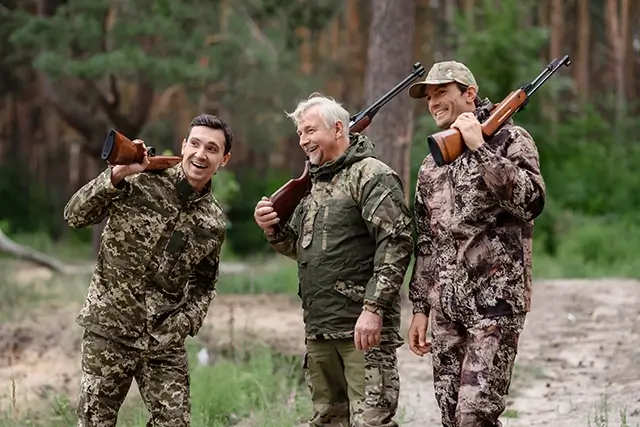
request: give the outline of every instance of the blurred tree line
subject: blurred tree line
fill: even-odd
[[[625,256],[626,246],[605,256],[600,248],[609,241],[640,233],[639,202],[640,122],[635,118],[640,111],[640,3],[627,0],[267,0],[1,0],[0,13],[0,221],[9,233],[46,233],[55,239],[78,238],[88,241],[91,233],[70,231],[62,222],[62,209],[71,194],[106,166],[98,156],[107,130],[114,127],[131,138],[138,137],[162,150],[178,151],[190,118],[202,112],[217,114],[229,121],[237,137],[228,170],[214,177],[214,190],[224,201],[230,221],[229,246],[241,256],[266,250],[264,239],[252,219],[254,203],[302,171],[303,159],[293,125],[283,114],[313,91],[320,91],[341,101],[353,113],[375,100],[411,72],[411,65],[418,60],[428,69],[435,60],[456,59],[469,65],[480,84],[480,95],[497,102],[514,89],[536,77],[552,59],[570,53],[573,63],[550,79],[515,119],[532,133],[538,145],[550,200],[536,230],[537,248],[549,254],[578,251],[585,260]],[[401,95],[386,106],[365,133],[373,138],[380,157],[401,173],[409,199],[413,196],[416,171],[427,151],[426,136],[436,130],[424,104]]]

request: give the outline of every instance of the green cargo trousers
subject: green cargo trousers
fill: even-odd
[[[397,412],[399,392],[399,379],[396,350],[397,345],[382,345],[365,352],[358,350],[352,338],[346,339],[331,339],[307,340],[306,345],[307,352],[304,361],[304,369],[305,379],[310,391],[315,413],[309,423],[309,427],[398,427],[397,422],[392,419]]]

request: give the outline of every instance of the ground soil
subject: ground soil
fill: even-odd
[[[628,426],[640,424],[640,282],[614,279],[596,280],[567,280],[539,281],[535,283],[533,305],[521,340],[508,407],[502,420],[506,427],[535,427],[539,426],[576,427],[591,425],[621,426],[619,411],[626,409]],[[55,305],[25,320],[0,325],[0,411],[31,409],[61,393],[67,393],[74,402],[78,383],[80,329],[72,321],[79,307],[76,302],[63,306]],[[212,305],[202,337],[217,345],[242,342],[242,338],[267,342],[285,352],[303,354],[301,312],[296,299],[284,296],[219,296]],[[404,427],[439,426],[439,413],[434,399],[430,357],[418,358],[405,346],[399,350],[401,377],[401,398],[399,416]],[[20,281],[41,280],[47,275],[42,270],[30,268],[31,274],[21,270],[18,275]],[[592,419],[601,409],[605,395],[609,412],[609,424],[595,424]],[[409,320],[410,314],[408,306],[404,321]],[[12,398],[12,385],[16,387]]]

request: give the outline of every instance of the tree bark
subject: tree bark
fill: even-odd
[[[370,25],[369,44],[367,59],[368,64],[364,83],[365,104],[369,105],[407,76],[412,69],[415,5],[415,0],[372,0],[372,17]],[[380,110],[364,133],[369,136],[376,146],[376,151],[380,159],[396,171],[404,182],[407,201],[410,192],[407,187],[410,182],[410,157],[413,122],[413,102],[406,92],[400,94]]]
[[[606,6],[607,26],[609,42],[613,57],[612,65],[615,84],[615,111],[616,123],[619,123],[626,116],[626,90],[625,73],[626,51],[627,53],[626,44],[630,41],[629,32],[629,18],[630,4],[629,0],[621,0],[619,5],[618,0],[607,0]]]
[[[590,32],[590,23],[591,19],[589,11],[589,0],[579,0],[578,7],[578,34],[577,45],[578,45],[575,70],[575,79],[579,94],[578,96],[581,103],[586,103],[589,98],[589,54],[591,45]]]

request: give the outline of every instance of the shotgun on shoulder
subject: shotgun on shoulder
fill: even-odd
[[[111,165],[126,165],[134,163],[142,163],[143,157],[143,146],[135,144],[129,139],[112,128],[107,135],[102,149],[101,158],[106,161]],[[182,157],[178,156],[156,156],[154,147],[147,147],[147,153],[150,164],[144,171],[157,171],[169,168],[181,162]]]
[[[308,194],[312,185],[309,173],[310,162],[306,160],[304,169],[301,176],[290,180],[272,194],[270,198],[274,209],[280,219],[280,223],[274,227],[279,228],[279,224],[286,224],[292,215],[300,201]],[[379,110],[392,99],[407,88],[411,83],[425,74],[426,70],[420,62],[415,62],[412,73],[368,107],[354,115],[350,118],[349,129],[349,133],[359,133],[367,128]]]
[[[560,59],[555,58],[533,81],[510,93],[504,100],[488,109],[484,108],[476,110],[475,115],[481,123],[482,132],[485,140],[493,135],[517,112],[523,109],[528,102],[531,95],[550,77],[563,65],[568,66],[572,63],[568,54]],[[462,154],[466,147],[460,132],[453,127],[433,134],[427,138],[429,148],[435,162],[439,166],[451,163]]]

